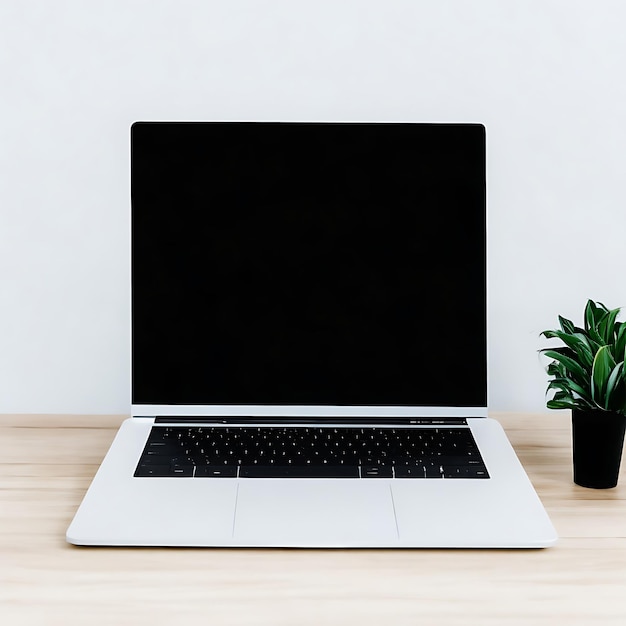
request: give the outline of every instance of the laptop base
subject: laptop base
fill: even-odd
[[[134,546],[243,547],[342,548],[541,548],[555,544],[557,535],[503,430],[496,421],[488,418],[467,419],[491,475],[488,480],[404,479],[286,479],[214,478],[202,480],[191,478],[133,478],[133,471],[155,420],[148,418],[133,418],[124,422],[67,532],[67,542],[80,545]]]

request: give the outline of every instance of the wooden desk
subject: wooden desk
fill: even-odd
[[[626,460],[618,488],[601,491],[579,488],[572,483],[569,414],[552,413],[546,416],[493,414],[504,426],[561,537],[556,547],[544,550],[396,550],[131,549],[79,548],[65,544],[64,534],[123,417],[119,416],[0,416],[0,625],[78,625],[124,624],[273,625],[343,624],[347,626],[423,624],[485,625],[542,624],[626,624]]]

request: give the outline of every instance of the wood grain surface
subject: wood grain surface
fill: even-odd
[[[557,412],[544,415],[492,414],[502,423],[561,538],[555,547],[543,550],[371,550],[80,548],[65,544],[64,533],[124,416],[0,415],[0,625],[102,625],[106,624],[291,625],[327,624],[364,625],[444,624],[457,625],[626,624],[626,472],[623,464],[618,488],[592,491],[572,484],[570,414]]]

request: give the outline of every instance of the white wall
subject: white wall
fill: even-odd
[[[1,0],[0,17],[0,412],[125,413],[129,411],[129,213],[128,128],[135,119],[219,119],[481,121],[488,127],[489,169],[490,407],[497,410],[543,410],[546,377],[537,356],[540,330],[555,326],[557,313],[580,319],[587,297],[604,301],[610,308],[626,304],[626,208],[624,184],[626,132],[625,41],[626,3],[616,0],[377,0],[243,1],[171,0]]]

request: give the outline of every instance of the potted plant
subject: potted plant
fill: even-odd
[[[550,377],[547,392],[554,391],[554,395],[547,402],[547,407],[553,409],[572,409],[572,427],[574,482],[584,487],[601,488],[615,487],[617,483],[626,426],[626,374],[624,365],[626,349],[626,322],[617,321],[620,309],[609,310],[604,304],[588,300],[584,312],[584,328],[577,327],[569,320],[559,316],[560,329],[544,331],[540,334],[549,339],[559,339],[564,346],[547,348],[540,351],[552,360],[547,367],[547,372]]]

